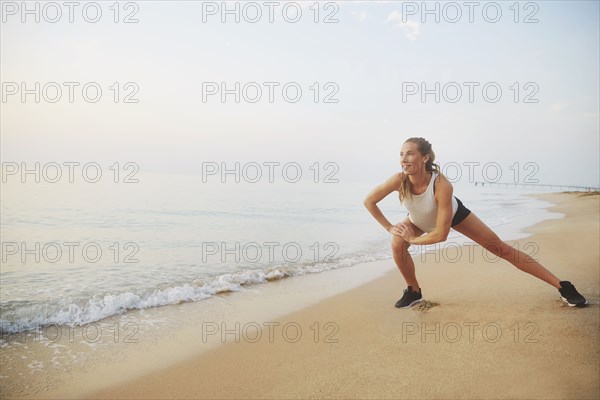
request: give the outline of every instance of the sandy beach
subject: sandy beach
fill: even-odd
[[[228,343],[173,366],[116,386],[90,394],[89,398],[256,398],[451,399],[597,399],[599,395],[599,267],[599,203],[598,194],[557,193],[535,195],[556,205],[550,210],[567,215],[563,219],[547,221],[525,230],[534,235],[512,243],[530,254],[563,280],[571,280],[590,303],[586,308],[570,308],[560,300],[558,290],[473,246],[471,253],[464,247],[461,255],[453,248],[442,249],[437,261],[433,254],[415,260],[425,302],[410,309],[395,309],[394,302],[401,296],[403,285],[402,277],[389,260],[390,271],[380,278],[270,322],[258,321],[238,330],[239,342],[235,343],[235,333],[230,333]],[[226,329],[237,330],[231,324]]]

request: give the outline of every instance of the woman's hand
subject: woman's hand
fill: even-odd
[[[402,224],[397,224],[395,225],[391,225],[389,229],[388,228],[388,232],[392,234],[397,236],[401,236],[401,232],[399,228]]]
[[[402,237],[406,242],[410,243],[410,239],[411,240],[416,236],[412,227],[410,224],[400,223],[390,227],[388,231],[392,234]]]

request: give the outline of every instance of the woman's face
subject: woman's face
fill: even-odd
[[[402,147],[400,154],[400,159],[403,172],[408,175],[418,174],[424,166],[429,157],[427,156],[422,156],[418,149],[418,144],[411,142],[405,142]]]

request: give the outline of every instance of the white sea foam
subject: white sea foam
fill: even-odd
[[[386,252],[364,253],[342,258],[332,262],[300,264],[263,269],[245,270],[223,274],[210,278],[199,279],[195,284],[186,283],[161,289],[145,290],[138,293],[131,291],[116,294],[108,293],[87,298],[61,298],[53,302],[21,301],[17,303],[11,302],[0,302],[1,317],[0,321],[2,332],[14,333],[54,324],[74,326],[86,324],[135,309],[143,309],[186,302],[203,300],[219,293],[239,291],[248,286],[305,274],[322,272],[328,270],[355,265],[359,263],[373,261],[392,257]]]

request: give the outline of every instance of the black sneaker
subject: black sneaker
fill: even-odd
[[[422,293],[419,288],[419,292],[414,292],[412,286],[408,286],[408,288],[404,290],[404,294],[402,298],[396,302],[395,307],[400,308],[407,308],[422,301]]]
[[[567,281],[560,281],[561,288],[558,289],[561,295],[562,300],[566,302],[570,306],[576,306],[580,307],[586,305],[587,303],[586,299],[579,293],[577,291],[575,287],[571,282]]]

